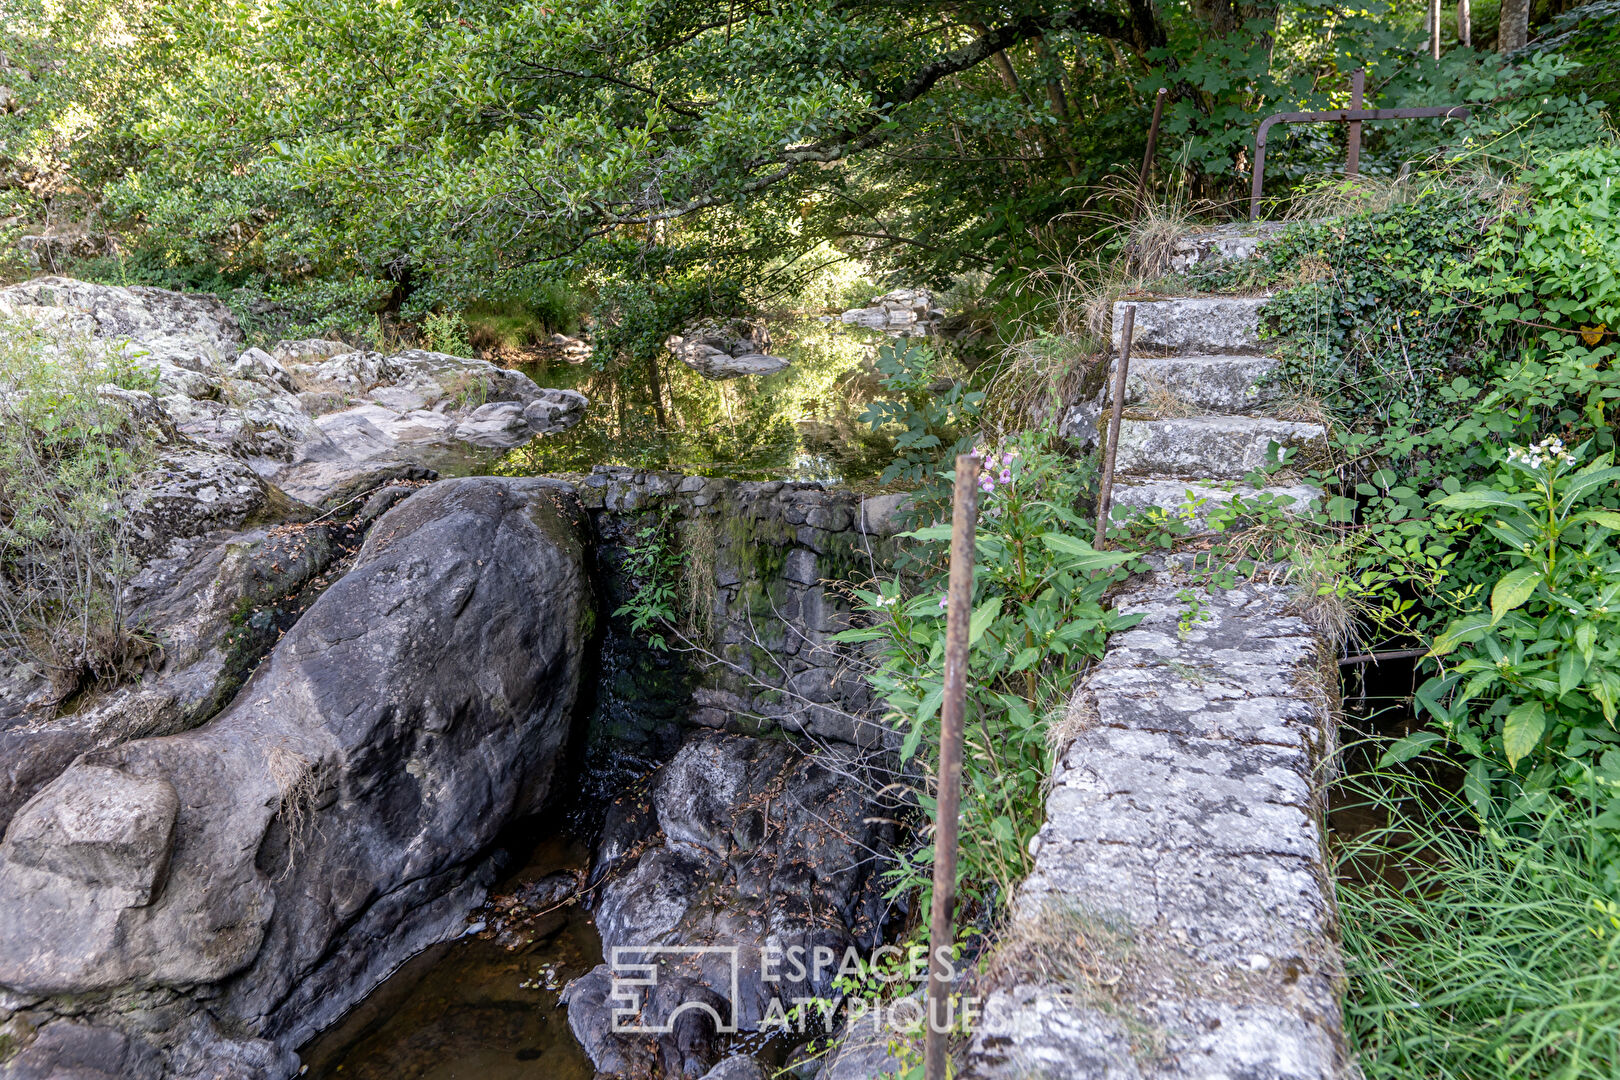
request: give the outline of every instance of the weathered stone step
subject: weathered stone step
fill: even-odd
[[[1126,404],[1157,410],[1183,403],[1202,412],[1235,413],[1249,412],[1276,395],[1274,389],[1258,385],[1279,365],[1276,358],[1248,355],[1205,355],[1166,357],[1131,357],[1126,394]],[[1113,380],[1111,373],[1104,402],[1111,401]]]
[[[1259,311],[1270,297],[1216,298],[1182,298],[1166,300],[1117,301],[1113,307],[1112,340],[1116,354],[1122,345],[1123,309],[1129,305],[1136,308],[1133,342],[1136,349],[1165,350],[1186,355],[1209,354],[1254,353],[1259,347]]]
[[[1119,519],[1138,511],[1159,508],[1184,519],[1194,534],[1207,532],[1210,512],[1240,496],[1251,503],[1271,500],[1284,503],[1282,508],[1285,513],[1300,513],[1320,509],[1321,491],[1314,486],[1303,484],[1254,488],[1242,484],[1232,488],[1188,481],[1164,480],[1140,482],[1122,482],[1112,490],[1113,517]]]
[[[1289,459],[1304,465],[1316,464],[1326,451],[1326,431],[1323,425],[1247,416],[1204,416],[1188,418],[1152,420],[1126,420],[1121,423],[1116,468],[1121,475],[1171,478],[1180,477],[1221,480],[1240,479],[1268,463],[1268,447],[1273,441],[1281,447],[1300,451]]]

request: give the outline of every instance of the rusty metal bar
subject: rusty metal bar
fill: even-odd
[[[1122,344],[1116,368],[1109,424],[1104,447],[1103,469],[1099,491],[1097,520],[1094,535],[1093,547],[1101,551],[1106,543],[1106,528],[1111,505],[1115,462],[1128,376],[1128,366],[1134,328],[1135,305],[1129,305],[1123,310]]]
[[[1472,114],[1468,106],[1451,106],[1369,110],[1365,109],[1350,109],[1315,112],[1293,112],[1273,114],[1262,121],[1257,132],[1251,191],[1250,220],[1257,219],[1262,188],[1267,134],[1271,126],[1277,123],[1354,122],[1378,120],[1424,118],[1466,118]]]
[[[1348,125],[1348,150],[1345,175],[1348,179],[1358,174],[1362,128],[1362,121],[1351,121]],[[1352,111],[1362,110],[1364,103],[1365,68],[1355,72],[1352,76],[1350,107]]]
[[[956,883],[966,681],[968,672],[969,628],[972,610],[979,459],[969,453],[956,457],[947,602],[947,623],[935,832],[925,1044],[925,1080],[946,1080],[951,1011],[949,1003],[951,980],[946,975],[951,956]]]
[[[1155,102],[1149,129],[1143,163],[1139,176],[1136,192],[1135,211],[1139,214],[1144,204],[1147,186],[1154,159],[1156,140],[1162,115],[1163,106],[1167,93],[1167,88],[1160,88],[1156,93]]]

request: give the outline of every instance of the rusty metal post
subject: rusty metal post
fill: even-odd
[[[1128,376],[1128,369],[1134,326],[1135,304],[1123,308],[1122,344],[1115,375],[1109,423],[1104,446],[1103,470],[1099,492],[1097,520],[1093,544],[1094,549],[1102,550],[1106,542],[1106,528],[1111,504],[1115,462]]]
[[[1348,121],[1348,151],[1345,175],[1348,179],[1358,175],[1362,128],[1362,121]],[[1364,105],[1365,69],[1361,69],[1352,74],[1350,109],[1354,112],[1361,111]]]
[[[1149,129],[1143,163],[1139,176],[1136,193],[1135,211],[1139,214],[1144,204],[1147,186],[1154,159],[1157,135],[1161,120],[1164,101],[1167,94],[1167,88],[1161,88],[1156,92],[1155,102]]]
[[[954,940],[952,927],[954,918],[966,681],[968,672],[969,630],[972,608],[979,459],[969,453],[956,457],[947,602],[947,625],[934,850],[933,886],[930,925],[925,1048],[925,1080],[946,1080],[947,1070],[951,980],[945,976]]]

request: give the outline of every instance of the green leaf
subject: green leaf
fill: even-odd
[[[1037,647],[1026,647],[1017,654],[1009,670],[1013,672],[1023,671],[1039,659],[1041,652]]]
[[[1559,666],[1559,681],[1558,694],[1560,698],[1579,687],[1589,665],[1576,650],[1565,650]]]
[[[939,708],[942,701],[944,690],[943,681],[932,689],[925,695],[920,703],[915,721],[915,727],[919,728],[931,720]]]
[[[1492,508],[1527,509],[1525,501],[1521,498],[1494,491],[1482,490],[1455,493],[1437,500],[1436,505],[1455,510],[1467,510]]]
[[[1493,624],[1500,621],[1507,613],[1523,605],[1530,597],[1543,579],[1541,571],[1531,567],[1521,567],[1500,579],[1492,590],[1490,603]]]
[[[1477,613],[1454,620],[1441,635],[1436,638],[1427,656],[1434,657],[1444,656],[1455,650],[1458,646],[1476,640],[1496,622],[1492,617],[1483,613]]]
[[[1591,521],[1609,528],[1620,530],[1620,512],[1608,510],[1589,510],[1577,515],[1571,520],[1576,521]]]
[[[1378,763],[1378,768],[1382,769],[1394,764],[1405,762],[1423,752],[1443,738],[1439,733],[1424,731],[1408,735],[1392,744],[1381,757]]]
[[[972,614],[969,627],[969,644],[976,644],[996,618],[1001,614],[1002,598],[998,596],[989,599],[979,606]]]
[[[1545,730],[1546,724],[1544,706],[1539,702],[1526,702],[1510,711],[1504,723],[1503,734],[1504,747],[1510,766],[1514,766],[1537,747]]]
[[[1128,561],[1133,557],[1130,553],[1113,551],[1097,551],[1084,541],[1077,538],[1054,532],[1041,533],[1040,539],[1044,546],[1060,554],[1071,556],[1075,561],[1070,564],[1070,568],[1084,570],[1116,566]]]

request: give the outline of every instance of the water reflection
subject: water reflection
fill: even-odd
[[[584,421],[567,433],[543,437],[508,453],[495,469],[502,475],[533,475],[586,471],[602,463],[744,479],[797,479],[865,486],[880,473],[892,454],[856,418],[878,388],[875,380],[862,364],[869,335],[805,318],[777,331],[778,352],[793,363],[779,374],[710,383],[671,357],[664,360],[657,375],[619,368],[603,372],[558,358],[519,366],[539,385],[580,390],[593,401]],[[662,395],[662,409],[656,408],[652,395],[655,384]]]
[[[299,1051],[308,1068],[306,1076],[326,1080],[591,1080],[594,1070],[568,1028],[565,1010],[557,1003],[562,986],[601,961],[601,944],[587,911],[571,903],[543,915],[518,936],[474,936],[436,946],[410,960],[336,1026]],[[582,849],[556,838],[540,843],[526,865],[496,890],[510,894],[559,871],[581,869],[587,860]]]

